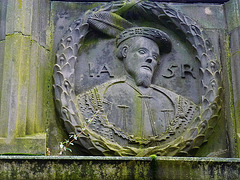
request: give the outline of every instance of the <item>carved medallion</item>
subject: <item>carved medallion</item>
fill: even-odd
[[[207,140],[219,118],[221,108],[220,104],[220,75],[219,64],[214,55],[211,43],[205,36],[203,31],[196,22],[182,13],[175,10],[163,3],[118,1],[109,3],[86,12],[78,19],[73,22],[59,44],[57,54],[57,61],[54,67],[54,83],[56,106],[69,134],[78,134],[83,131],[76,142],[80,144],[89,155],[147,156],[152,154],[173,156],[178,155],[187,155],[201,146]]]

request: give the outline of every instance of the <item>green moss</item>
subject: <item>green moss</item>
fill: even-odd
[[[20,10],[22,7],[22,0],[18,0],[18,6]]]
[[[157,158],[157,155],[150,155],[150,156],[154,162]]]
[[[31,39],[31,36],[27,36],[21,33],[15,33],[7,35],[5,40],[6,44],[5,48],[3,80],[3,97],[1,100],[4,105],[1,109],[1,114],[3,121],[0,130],[3,135],[2,138],[7,136],[2,133],[7,133],[7,120],[10,116],[16,120],[16,129],[11,133],[12,137],[22,137],[13,140],[12,142],[5,143],[1,143],[0,147],[0,153],[33,153],[35,154],[44,153],[45,149],[45,136],[41,136],[41,138],[35,136],[27,137],[25,135],[30,135],[41,132],[45,132],[45,128],[39,129],[41,128],[27,131],[32,128],[28,126],[29,120],[35,124],[45,124],[42,115],[40,118],[34,115],[30,119],[27,115],[36,113],[29,109],[29,103],[35,95],[29,97],[29,92],[33,90],[34,94],[39,93],[32,89],[36,86],[38,81],[33,82],[30,87],[29,81],[31,76],[31,72],[35,72],[35,71],[30,64],[30,59],[33,59],[35,68],[41,60],[45,58],[39,58],[39,56],[46,54],[47,50],[41,46],[35,41]],[[35,111],[43,107],[43,103],[38,105],[34,102],[30,104],[35,107]],[[9,102],[10,92],[9,88],[14,89],[11,92],[11,97],[16,103],[10,105]],[[38,47],[36,51],[37,53],[31,51],[33,47],[33,43]],[[9,85],[9,78],[13,82],[11,87]],[[39,89],[45,89],[42,85]],[[38,52],[41,48],[41,54]],[[13,92],[15,96],[12,96]],[[5,129],[2,132],[2,128]],[[35,144],[33,142],[35,138]],[[10,113],[15,112],[17,113]]]
[[[229,45],[229,35],[226,35],[225,42],[226,55],[227,65],[227,70],[228,76],[227,74],[229,84],[230,98],[230,102],[229,100],[230,106],[230,113],[232,121],[234,126],[235,132],[237,132],[237,122],[236,122],[237,120],[235,116],[235,112],[233,92],[232,80],[231,61],[231,53]],[[235,143],[236,152],[238,152],[238,157],[240,157],[240,155],[238,151],[240,144],[240,142],[238,142],[237,135],[235,134],[235,141],[236,145]]]
[[[137,110],[136,117],[136,125],[135,129],[136,127],[135,131],[137,135],[137,137],[142,137],[142,127],[143,129],[142,124],[142,105],[141,98],[139,98],[137,93],[135,93],[134,98],[134,105],[137,106],[133,108]]]

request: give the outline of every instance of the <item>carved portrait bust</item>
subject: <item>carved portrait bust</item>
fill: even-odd
[[[189,150],[198,147],[206,140],[205,134],[213,120],[217,118],[220,107],[218,103],[218,64],[214,58],[213,53],[209,51],[209,47],[198,48],[199,42],[206,40],[201,33],[198,26],[192,21],[185,22],[184,15],[170,8],[151,2],[137,2],[128,6],[123,4],[117,9],[111,4],[87,12],[73,23],[60,43],[57,55],[57,62],[54,70],[56,105],[61,118],[64,122],[66,128],[69,133],[78,135],[77,143],[83,147],[82,151],[88,154],[93,155],[146,156],[153,154],[166,155],[187,154]],[[183,33],[192,45],[179,46],[180,41],[173,32],[159,26],[149,23],[150,27],[141,25],[140,20],[136,21],[132,20],[136,12],[141,12],[152,14],[158,20],[162,12],[170,19],[175,18],[178,28],[182,28]],[[180,55],[190,51],[191,47],[196,51],[196,60],[192,60],[192,55]],[[126,14],[118,10],[124,7],[132,9]],[[176,69],[181,71],[177,77]],[[177,61],[181,65],[174,65]],[[182,27],[184,23],[189,25]],[[145,19],[150,17],[146,14]]]
[[[175,119],[180,117],[189,122],[188,115],[193,115],[198,107],[195,104],[189,100],[171,91],[159,86],[152,84],[152,78],[157,65],[160,64],[161,58],[160,54],[169,53],[171,50],[171,41],[167,34],[157,29],[148,27],[135,27],[124,30],[116,39],[116,56],[123,62],[126,75],[120,78],[109,81],[96,87],[92,90],[84,93],[78,96],[78,99],[82,107],[88,106],[95,103],[91,102],[98,97],[100,102],[102,102],[102,112],[106,118],[105,122],[101,122],[107,126],[107,122],[110,124],[114,133],[111,133],[111,128],[104,131],[99,123],[98,128],[92,128],[97,132],[101,134],[103,132],[107,131],[108,138],[115,142],[126,145],[133,146],[137,143],[152,146],[158,144],[161,139],[157,139],[165,132],[169,129],[173,134],[176,124]],[[88,107],[83,109],[82,113],[87,114],[85,110],[89,111]],[[88,99],[85,104],[83,100]],[[87,118],[90,118],[91,112]],[[102,129],[101,133],[98,129]],[[93,99],[93,93],[95,97]],[[180,123],[179,119],[177,123]]]

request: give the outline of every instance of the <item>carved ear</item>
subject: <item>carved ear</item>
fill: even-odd
[[[127,57],[127,52],[129,47],[126,45],[125,44],[122,48],[121,53],[122,53],[122,57],[125,58]]]

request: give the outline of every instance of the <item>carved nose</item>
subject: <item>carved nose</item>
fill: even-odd
[[[151,59],[150,57],[146,59],[147,64],[148,63],[152,63],[152,57]]]

